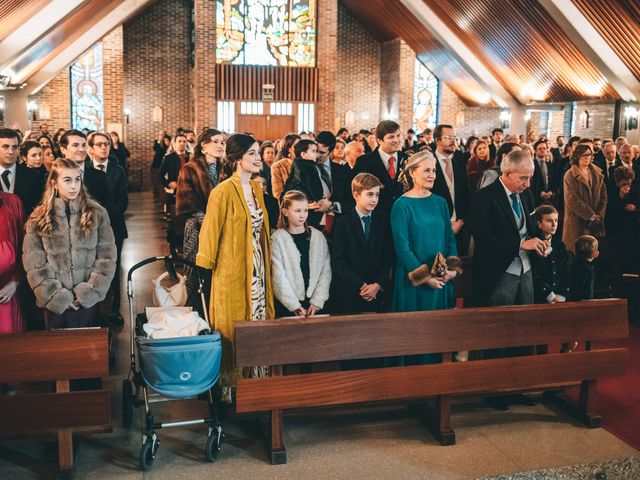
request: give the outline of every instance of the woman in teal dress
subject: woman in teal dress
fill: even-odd
[[[455,301],[453,285],[450,281],[458,274],[453,265],[458,264],[457,253],[456,241],[451,225],[447,202],[441,197],[431,193],[436,174],[436,160],[430,152],[421,152],[412,156],[405,166],[403,177],[407,189],[404,195],[395,202],[391,211],[391,225],[394,245],[397,258],[395,272],[392,311],[403,312],[447,309],[454,307]],[[451,269],[447,268],[441,276],[435,276],[430,273],[438,252],[443,255]],[[405,358],[400,364],[431,363],[438,360],[439,355],[419,355]]]

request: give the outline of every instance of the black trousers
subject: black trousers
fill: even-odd
[[[115,237],[115,242],[117,251],[116,266],[114,276],[111,283],[110,290],[112,295],[111,308],[111,313],[119,313],[120,308],[121,294],[121,281],[120,277],[121,265],[121,256],[123,245],[124,239]]]

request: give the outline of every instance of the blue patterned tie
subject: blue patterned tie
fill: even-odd
[[[521,216],[521,208],[518,199],[518,194],[514,193],[513,192],[510,196],[512,203],[512,205],[513,209],[519,219]]]

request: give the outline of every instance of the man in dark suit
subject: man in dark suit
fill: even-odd
[[[506,156],[501,165],[501,175],[497,181],[475,193],[471,208],[471,227],[475,243],[473,262],[472,285],[476,305],[483,306],[518,305],[534,303],[534,295],[530,253],[544,256],[550,246],[548,241],[534,236],[534,222],[531,214],[534,209],[534,201],[529,187],[534,171],[533,162],[527,151],[515,150]],[[507,397],[492,397],[486,401],[493,407],[502,410],[508,409]],[[485,352],[485,358],[494,358],[516,353],[521,354],[520,348],[516,351],[510,352],[491,350]],[[514,400],[532,406],[535,402],[527,397],[519,396]]]
[[[353,172],[354,176],[360,173],[369,173],[377,177],[384,186],[380,193],[380,198],[377,209],[388,215],[395,200],[403,194],[403,187],[398,181],[398,177],[406,161],[406,155],[402,153],[403,137],[398,124],[390,120],[383,120],[377,126],[375,132],[378,148],[358,158]]]
[[[534,224],[531,214],[535,207],[531,192],[528,188],[534,171],[533,163],[527,152],[520,150],[514,150],[502,161],[502,173],[498,180],[489,186],[476,192],[471,206],[471,226],[475,242],[475,249],[473,261],[473,288],[476,304],[485,306],[533,304],[533,290],[531,268],[529,253],[533,252],[543,255],[549,245],[534,235]]]
[[[497,149],[498,150],[502,144],[504,140],[504,132],[502,128],[493,128],[491,135],[491,142],[489,145],[490,158],[493,160],[496,160]]]
[[[158,174],[165,187],[175,191],[180,169],[188,161],[189,156],[186,150],[187,148],[187,136],[179,133],[174,136],[173,143],[173,152],[166,155],[161,164]]]
[[[554,171],[552,167],[546,142],[543,140],[539,140],[534,145],[534,173],[531,184],[531,190],[534,197],[534,201],[536,206],[546,203],[553,203],[556,190],[556,180],[554,176]]]
[[[554,161],[558,161],[561,157],[562,151],[564,148],[565,141],[565,137],[563,135],[559,135],[558,137],[557,135],[556,142],[557,146],[550,149],[550,152]]]
[[[331,161],[331,155],[336,145],[336,140],[333,134],[328,131],[320,131],[316,137],[317,149],[317,153],[316,166],[320,174],[320,178],[324,183],[328,182],[328,186],[331,193],[329,198],[332,203],[331,211],[336,217],[349,211],[354,206],[354,201],[351,192],[351,185],[352,175],[349,167]],[[363,142],[359,142],[361,146]]]
[[[11,129],[0,129],[0,191],[9,193],[13,193],[21,199],[25,216],[25,220],[41,200],[43,192],[43,183],[41,177],[36,170],[28,168],[25,164],[17,164],[19,145],[19,138],[17,132]]]
[[[86,161],[87,155],[87,146],[86,137],[83,132],[73,129],[65,132],[60,139],[60,144],[61,152],[66,159],[74,161],[80,168],[83,174],[83,184],[90,196],[100,204],[108,211],[110,210],[110,194],[105,173],[91,168],[86,167],[91,163]]]
[[[468,234],[457,235],[462,229],[469,209],[470,195],[464,155],[456,149],[455,131],[451,125],[440,124],[434,128],[434,138],[437,146],[434,154],[436,158],[436,178],[431,192],[444,198],[448,204],[452,228],[458,240],[458,249],[461,254],[466,254],[468,246]]]
[[[110,159],[110,149],[111,141],[108,134],[95,132],[88,137],[89,153],[92,159],[85,167],[85,169],[94,169],[105,173],[111,199],[111,203],[109,211],[110,222],[114,235],[117,250],[116,269],[111,285],[112,299],[110,320],[116,324],[123,324],[124,320],[119,312],[121,292],[120,283],[120,267],[123,244],[128,235],[125,219],[125,213],[128,206],[128,199],[127,176],[125,171],[118,161]]]
[[[602,155],[594,160],[594,163],[601,169],[605,179],[605,183],[609,188],[613,180],[614,171],[617,165],[617,149],[615,143],[612,141],[608,141],[603,144],[602,150]]]

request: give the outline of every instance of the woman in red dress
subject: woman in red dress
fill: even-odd
[[[24,327],[19,302],[16,294],[18,285],[22,275],[20,256],[22,250],[23,228],[24,221],[21,201],[15,194],[0,192],[0,334],[22,332]]]

